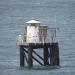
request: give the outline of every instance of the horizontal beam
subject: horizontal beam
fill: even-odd
[[[56,42],[52,43],[28,43],[25,45],[26,44],[22,45],[19,46],[22,46],[25,48],[28,48],[30,46],[34,49],[42,48],[47,47],[49,48],[53,45],[58,43],[59,42]]]

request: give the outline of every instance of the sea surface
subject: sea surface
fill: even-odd
[[[0,75],[75,75],[75,0],[0,0]],[[16,44],[16,37],[20,34],[22,34],[25,30],[25,22],[31,19],[33,17],[34,17],[39,20],[42,24],[55,27],[54,26],[58,28],[57,34],[58,42],[59,40],[60,57],[60,66],[59,68],[43,67],[35,67],[30,69],[23,67],[25,68],[21,68],[19,64],[19,48]]]

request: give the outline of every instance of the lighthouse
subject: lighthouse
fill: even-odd
[[[56,32],[57,28],[49,28],[49,27],[45,25],[41,25],[41,22],[37,20],[33,19],[26,22],[26,29],[24,33],[18,36],[17,40],[17,44],[20,48],[20,66],[26,66],[25,64],[27,64],[27,66],[32,67],[34,64],[33,65],[33,60],[34,60],[41,65],[46,66],[46,65],[51,66],[49,65],[55,66],[55,65],[59,66],[59,46],[56,36]],[[43,52],[41,55],[40,52],[39,48],[43,50]],[[39,53],[36,52],[36,49],[39,50]],[[38,59],[33,55],[36,55],[39,59]],[[40,59],[42,60],[40,62],[39,58]],[[43,57],[41,56],[42,54],[43,56]]]

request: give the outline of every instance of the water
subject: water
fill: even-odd
[[[0,0],[0,75],[75,75],[75,24],[75,0]],[[60,67],[58,68],[45,67],[40,68],[40,67],[30,69],[26,68],[20,68],[19,63],[19,48],[16,44],[16,37],[24,31],[25,23],[27,21],[31,19],[33,17],[34,17],[38,19],[44,24],[48,25],[49,26],[53,25],[59,27],[58,34],[59,43],[60,51]],[[55,22],[55,15],[57,20],[56,21],[56,25]]]

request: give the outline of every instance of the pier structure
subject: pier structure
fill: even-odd
[[[55,28],[49,28],[48,26],[40,25],[42,24],[38,21],[33,19],[27,22],[26,23],[26,29],[24,33],[18,36],[17,41],[17,45],[19,46],[20,50],[20,66],[22,67],[27,66],[31,67],[34,66],[35,62],[34,64],[35,61],[39,64],[43,66],[50,65],[48,66],[52,65],[50,66],[55,66],[55,65],[59,66],[59,45],[56,37],[56,33],[57,29]]]

